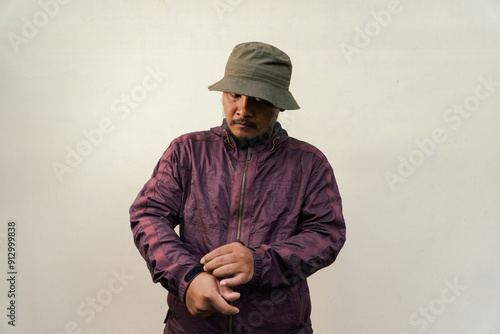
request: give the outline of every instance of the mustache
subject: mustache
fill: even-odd
[[[246,120],[240,119],[238,120],[233,120],[231,121],[231,125],[236,125],[238,124],[250,127],[254,129],[256,128],[256,124],[252,122]]]

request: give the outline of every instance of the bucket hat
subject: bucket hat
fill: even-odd
[[[263,99],[271,103],[277,108],[287,110],[294,110],[300,108],[289,90],[292,68],[291,60],[288,55],[279,49],[269,44],[258,42],[249,42],[236,45],[230,55],[225,68],[224,78],[207,88],[211,91],[217,91],[228,92]]]

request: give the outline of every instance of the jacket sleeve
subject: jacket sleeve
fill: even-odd
[[[197,270],[200,264],[186,249],[174,229],[178,223],[183,204],[183,180],[190,171],[183,167],[179,152],[175,148],[180,144],[172,144],[165,152],[154,170],[152,177],[144,186],[130,208],[130,221],[135,244],[142,256],[145,260],[155,283],[159,282],[170,292],[176,295],[183,301],[190,281],[201,271]]]
[[[346,230],[343,216],[341,199],[332,168],[324,156],[318,153],[306,184],[304,198],[298,219],[296,234],[285,240],[260,246],[254,250],[254,275],[249,284],[271,287],[289,286],[305,279],[316,271],[333,263],[344,243],[346,238]]]

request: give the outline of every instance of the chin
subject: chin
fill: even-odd
[[[244,140],[249,140],[253,139],[257,137],[257,135],[253,135],[250,133],[243,132],[239,131],[235,132],[233,132],[234,136],[239,139]]]
[[[252,136],[244,134],[243,135],[241,134],[237,134],[239,135],[235,135],[235,137],[241,140],[251,140],[255,138],[256,138],[256,136]]]

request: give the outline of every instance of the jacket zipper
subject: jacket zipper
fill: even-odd
[[[239,241],[240,239],[243,210],[243,204],[244,194],[246,179],[247,170],[251,155],[251,148],[247,148],[247,157],[243,173],[241,189],[239,207],[238,222],[236,240]]]
[[[240,240],[243,211],[243,203],[246,178],[247,171],[251,156],[251,149],[250,146],[247,150],[247,157],[244,168],[241,186],[240,199],[239,206],[238,221],[237,230],[236,241]],[[229,334],[232,334],[232,318],[233,320],[232,314],[229,318]]]

